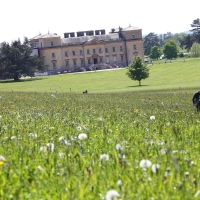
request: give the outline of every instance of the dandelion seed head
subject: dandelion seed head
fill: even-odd
[[[78,138],[79,140],[83,140],[87,139],[87,134],[83,133],[82,133],[78,135]]]
[[[155,116],[150,116],[150,120],[153,120],[151,121],[155,120]]]
[[[159,170],[160,166],[159,164],[155,164],[151,166],[153,167],[151,168],[153,173],[155,173]]]
[[[122,180],[118,180],[116,184],[120,187],[122,186]]]
[[[109,159],[109,155],[105,154],[101,154],[103,155],[100,155],[100,161],[108,161]]]
[[[139,164],[140,167],[143,168],[148,168],[152,165],[151,161],[150,161],[146,159],[147,160],[143,159],[145,160],[141,160]]]
[[[111,190],[107,191],[105,198],[106,196],[106,200],[113,200],[117,197],[120,197],[119,193],[115,190]]]
[[[5,161],[6,160],[4,156],[0,155],[0,161]]]
[[[52,143],[47,143],[47,150],[51,151],[52,153],[54,150],[54,144]]]

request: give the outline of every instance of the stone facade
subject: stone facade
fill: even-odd
[[[29,40],[33,41],[34,48],[38,49],[38,54],[45,57],[45,64],[48,65],[48,72],[51,73],[74,72],[90,70],[106,69],[110,68],[125,67],[131,62],[134,56],[140,56],[143,60],[144,56],[143,51],[142,30],[139,28],[128,26],[130,27],[124,28],[120,27],[116,29],[111,29],[111,33],[107,34],[106,35],[105,30],[85,31],[80,31],[75,34],[74,32],[70,32],[64,33],[64,38],[62,38],[56,34],[53,34],[39,35]]]

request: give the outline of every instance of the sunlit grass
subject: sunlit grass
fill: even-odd
[[[149,65],[150,69],[150,77],[141,81],[142,85],[140,88],[137,81],[133,81],[125,75],[126,69],[90,72],[69,74],[50,76],[44,77],[34,78],[30,80],[24,80],[20,82],[15,83],[8,81],[0,82],[0,91],[5,91],[38,92],[46,92],[50,93],[56,91],[64,93],[81,93],[87,89],[89,93],[102,93],[125,92],[150,91],[161,90],[167,90],[194,89],[199,87],[199,79],[198,75],[196,75],[200,73],[200,60],[192,58],[185,58],[186,61],[184,63],[183,59],[172,60],[172,63],[168,62],[164,64],[164,60],[154,61],[154,65]]]

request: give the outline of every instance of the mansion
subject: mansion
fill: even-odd
[[[80,31],[75,33],[73,32],[68,32],[64,33],[64,38],[62,38],[56,34],[49,33],[45,35],[40,34],[37,36],[30,39],[33,43],[34,51],[38,51],[39,56],[45,56],[45,63],[48,67],[48,73],[53,74],[57,73],[70,72],[89,71],[93,70],[115,68],[120,67],[124,67],[128,66],[131,62],[134,56],[140,56],[143,60],[144,56],[143,50],[142,31],[140,28],[130,26],[126,28],[120,28],[113,29],[107,35],[104,29],[92,31]]]

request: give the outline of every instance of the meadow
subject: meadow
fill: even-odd
[[[176,70],[180,70],[182,61],[169,65],[156,63],[151,66],[151,78],[142,81],[143,86],[139,87],[137,83],[116,75],[125,72],[124,69],[105,72],[78,74],[71,74],[59,76],[46,77],[36,80],[16,83],[8,82],[3,82],[0,87],[0,125],[0,199],[29,199],[33,200],[45,199],[94,200],[98,199],[113,200],[114,198],[124,200],[158,200],[163,199],[170,200],[195,199],[200,197],[200,177],[199,114],[193,109],[191,99],[194,92],[198,87],[198,78],[195,74],[195,67],[199,67],[197,61],[192,60],[182,64],[182,74]],[[100,86],[102,82],[86,79],[86,77],[97,77],[97,73],[103,79],[108,75],[113,81],[117,80],[113,86],[113,90],[105,85]],[[168,68],[174,66],[178,66],[172,73],[167,70],[159,73],[159,66]],[[37,91],[27,91],[31,82],[33,88],[42,82],[44,87],[37,86]],[[75,77],[70,81],[61,83],[62,77]],[[64,91],[72,84],[77,85],[73,91]],[[50,88],[51,83],[57,83],[52,90],[47,90],[43,87]],[[81,77],[83,82],[78,86],[76,77]],[[91,85],[95,85],[99,88],[90,93],[92,89]],[[83,89],[89,89],[89,94],[82,94]],[[25,90],[17,91],[22,89],[18,84],[24,86]],[[163,80],[158,86],[157,79]],[[120,77],[121,83],[115,86],[119,79]],[[174,79],[183,80],[181,83]],[[157,78],[157,74],[164,75]],[[166,77],[171,77],[167,82]],[[103,82],[109,82],[106,78]]]

